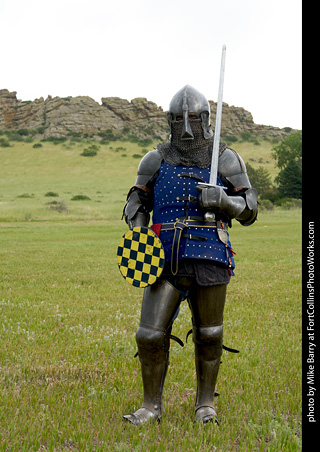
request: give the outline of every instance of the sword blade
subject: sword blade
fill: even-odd
[[[221,62],[220,75],[218,96],[217,103],[217,107],[215,127],[213,148],[210,177],[209,182],[210,185],[217,185],[218,163],[219,156],[220,134],[221,130],[222,108],[223,89],[224,79],[225,64],[226,50],[226,45],[223,45],[221,58]]]

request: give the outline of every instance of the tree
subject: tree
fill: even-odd
[[[290,134],[278,145],[273,147],[271,154],[273,158],[277,161],[276,166],[281,170],[285,168],[290,161],[295,161],[301,168],[302,164],[302,131],[300,130]]]
[[[281,170],[275,180],[279,184],[278,193],[279,197],[288,197],[300,199],[302,198],[302,131],[297,131],[292,133],[279,144],[272,149],[272,157],[277,161],[276,166]]]
[[[287,197],[291,198],[302,199],[302,173],[301,168],[295,160],[291,160],[283,170],[281,170],[277,178],[279,183],[278,194],[279,198],[283,198]]]
[[[272,184],[271,177],[267,169],[261,166],[257,169],[255,169],[248,163],[246,163],[246,167],[249,179],[252,186],[252,187],[256,188],[260,196],[271,190]]]

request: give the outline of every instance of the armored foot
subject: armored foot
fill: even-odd
[[[147,422],[160,422],[160,416],[154,413],[150,410],[146,408],[143,407],[139,409],[134,413],[129,414],[123,416],[124,419],[129,421],[133,424],[135,425],[139,425],[143,424]]]
[[[202,406],[204,407],[199,407],[196,411],[196,422],[202,423],[205,424],[209,422],[214,422],[218,425],[219,425],[218,418],[217,414],[213,408],[208,406]]]

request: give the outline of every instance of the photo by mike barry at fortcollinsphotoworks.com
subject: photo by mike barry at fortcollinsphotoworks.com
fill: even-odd
[[[303,262],[304,277],[303,282],[303,310],[302,314],[303,318],[303,413],[304,431],[305,435],[309,437],[313,430],[317,428],[318,419],[317,404],[318,400],[316,384],[317,366],[317,345],[316,306],[315,302],[316,296],[316,226],[314,221],[308,221],[305,227],[304,237]]]

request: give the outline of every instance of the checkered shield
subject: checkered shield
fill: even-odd
[[[117,260],[120,271],[125,280],[133,286],[142,288],[151,285],[157,281],[161,274],[165,263],[165,256],[163,247],[159,238],[150,228],[144,227],[136,227],[126,232],[120,241],[117,251]]]

